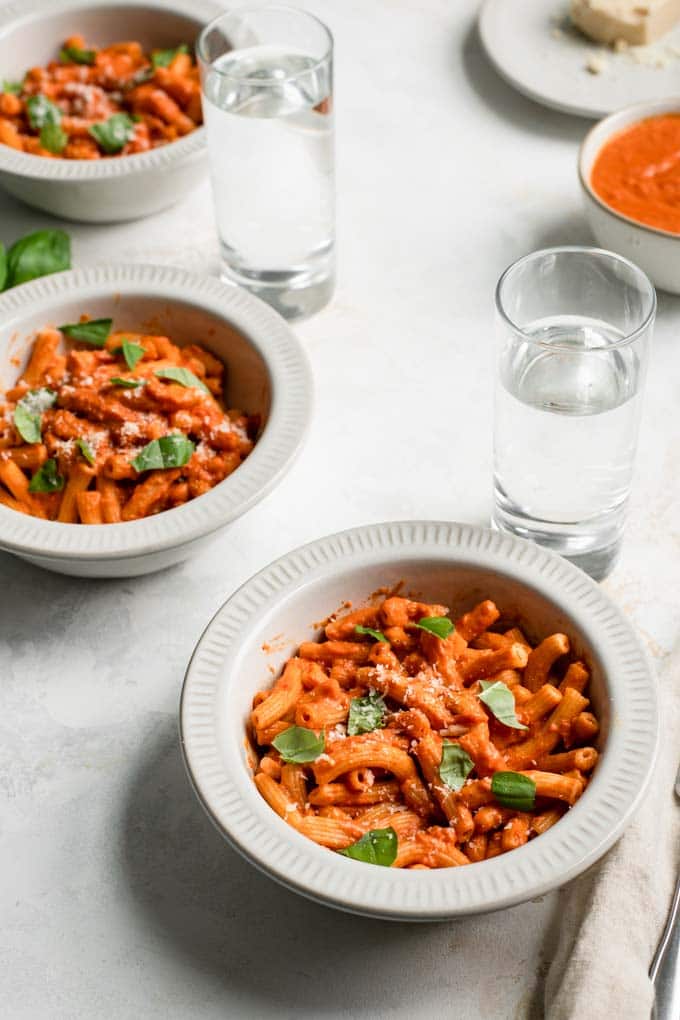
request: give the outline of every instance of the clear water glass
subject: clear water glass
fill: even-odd
[[[204,29],[197,44],[216,218],[221,248],[223,277],[257,294],[288,319],[306,316],[326,305],[334,288],[335,240],[334,136],[332,90],[333,68],[333,38],[325,25],[309,13],[288,7],[238,8],[220,16]]]
[[[493,523],[496,527],[553,549],[599,580],[609,573],[619,553],[634,467],[646,372],[656,311],[656,292],[645,274],[632,263],[613,253],[591,248],[563,247],[532,253],[510,266],[500,279],[496,290],[497,356],[494,425],[494,500]]]

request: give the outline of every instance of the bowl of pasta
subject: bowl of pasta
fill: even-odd
[[[221,12],[214,0],[139,0],[63,0],[57,6],[50,0],[28,0],[0,8],[0,186],[26,203],[66,219],[90,222],[113,222],[131,220],[160,211],[178,201],[201,180],[208,168],[201,108],[200,83],[192,46],[204,24]]]
[[[264,303],[239,289],[177,269],[141,265],[110,266],[52,274],[6,291],[0,298],[0,548],[57,572],[90,577],[133,576],[162,568],[185,559],[262,498],[278,483],[300,449],[311,418],[312,379],[306,356],[286,323]]]
[[[367,916],[414,921],[444,920],[509,907],[563,885],[599,859],[621,834],[649,783],[659,735],[653,667],[627,619],[589,577],[560,557],[523,540],[469,525],[431,522],[403,522],[362,527],[313,542],[273,563],[231,596],[202,635],[186,674],[180,710],[181,740],[189,778],[202,805],[229,843],[265,873],[294,891],[327,905]]]

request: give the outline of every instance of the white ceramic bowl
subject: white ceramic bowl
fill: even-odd
[[[177,343],[201,342],[227,364],[227,397],[230,405],[263,415],[264,427],[252,453],[232,475],[203,495],[179,507],[142,520],[106,525],[65,524],[42,520],[0,506],[0,548],[15,553],[30,562],[61,573],[90,577],[123,577],[147,573],[181,561],[210,541],[210,536],[258,502],[279,482],[299,450],[311,419],[312,381],[307,357],[287,324],[267,305],[245,292],[210,277],[201,278],[179,269],[140,265],[110,266],[54,274],[13,289],[0,296],[0,390],[13,385],[24,362],[37,328],[76,320],[84,312],[94,318],[113,317],[116,329],[164,331]]]
[[[578,170],[587,218],[592,231],[600,246],[624,255],[643,269],[658,288],[680,295],[680,235],[642,224],[618,212],[607,205],[597,196],[590,184],[593,165],[604,144],[614,135],[645,118],[669,112],[680,112],[680,97],[633,105],[603,119],[590,130],[581,146],[578,161]]]
[[[202,127],[175,142],[144,153],[95,161],[50,159],[20,152],[0,143],[0,185],[12,195],[33,206],[69,220],[92,222],[109,222],[131,220],[155,213],[174,204],[202,179],[207,169],[205,131]],[[0,8],[0,65],[3,79],[21,80],[26,70],[55,58],[62,40],[75,33],[82,33],[88,42],[98,45],[129,39],[140,41],[145,47],[172,47],[183,41],[193,43],[204,24],[219,14],[223,7],[210,0],[81,0],[22,0]]]
[[[533,544],[476,526],[433,522],[409,522],[366,526],[316,541],[281,558],[247,582],[220,609],[201,638],[186,674],[180,714],[182,744],[189,775],[202,805],[228,841],[261,870],[297,892],[340,909],[381,918],[420,921],[446,919],[495,910],[533,898],[569,881],[601,857],[621,834],[647,786],[655,755],[658,725],[656,690],[652,667],[628,620],[589,577],[560,557]],[[271,682],[270,666],[278,671],[300,642],[318,634],[314,624],[349,599],[358,604],[381,586],[402,582],[426,599],[447,604],[455,614],[483,598],[492,597],[506,613],[515,613],[534,639],[557,630],[567,632],[577,655],[585,657],[592,670],[592,702],[602,724],[601,759],[585,794],[557,825],[522,848],[491,860],[453,869],[411,872],[360,864],[312,843],[281,820],[256,791],[246,759],[243,733],[254,693]],[[267,641],[275,651],[262,650]]]

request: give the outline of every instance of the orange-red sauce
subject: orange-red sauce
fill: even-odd
[[[635,124],[616,135],[602,148],[595,161],[591,176],[591,185],[594,191],[608,206],[641,223],[680,234],[680,112],[651,117]]]

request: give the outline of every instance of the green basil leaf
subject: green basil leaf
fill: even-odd
[[[382,642],[389,643],[385,635],[379,630],[378,630],[360,625],[356,625],[354,629],[357,634],[370,636],[374,638],[374,640]]]
[[[112,325],[112,319],[108,318],[97,319],[79,323],[67,324],[58,327],[60,331],[70,339],[87,343],[99,348],[103,348],[110,333]]]
[[[91,465],[95,465],[95,456],[93,450],[84,438],[77,438],[76,443],[86,461]]]
[[[57,155],[62,153],[68,142],[68,136],[58,124],[47,123],[40,131],[40,136],[39,138],[41,147]]]
[[[468,776],[474,767],[474,762],[459,744],[445,739],[442,744],[442,756],[439,768],[439,776],[443,783],[452,790],[457,791],[462,788]]]
[[[2,84],[2,93],[18,94],[22,91],[23,85],[21,82],[15,82],[7,80],[4,80]]]
[[[88,49],[83,49],[73,46],[64,46],[60,51],[59,58],[62,63],[72,63],[88,65],[94,65],[96,57],[96,51]]]
[[[133,341],[123,340],[120,348],[117,349],[115,353],[122,353],[128,367],[133,372],[138,362],[144,357],[145,349],[140,345]]]
[[[57,471],[57,465],[55,459],[47,459],[33,476],[29,485],[29,491],[35,493],[48,493],[63,490],[65,482],[63,476],[59,475]]]
[[[6,289],[52,273],[70,269],[71,261],[70,238],[66,233],[60,230],[43,230],[28,235],[13,243],[7,254],[7,276]]]
[[[372,864],[388,867],[392,865],[397,856],[398,848],[398,841],[397,832],[391,827],[371,830],[363,835],[357,842],[337,852],[352,859]]]
[[[370,691],[365,697],[351,699],[348,720],[347,731],[350,736],[373,731],[384,726],[384,717],[386,709],[383,697],[374,691]]]
[[[450,619],[446,617],[423,617],[414,625],[419,628],[433,634],[441,639],[445,639],[455,630],[454,625]]]
[[[187,44],[182,44],[173,49],[167,49],[156,51],[150,55],[154,69],[160,67],[166,67],[171,64],[176,55],[190,53]]]
[[[135,124],[129,115],[125,113],[115,113],[105,121],[95,123],[88,128],[88,132],[97,142],[101,149],[108,154],[118,153],[133,136],[135,128]]]
[[[503,683],[499,681],[480,681],[482,692],[477,696],[487,706],[498,721],[509,727],[520,730],[528,730],[527,726],[519,722],[515,713],[515,699],[510,689]]]
[[[41,419],[43,411],[53,406],[57,398],[57,394],[47,388],[42,388],[30,391],[18,402],[14,412],[14,424],[21,437],[28,443],[32,444],[41,442]]]
[[[0,241],[0,292],[4,289],[8,274],[7,269],[7,257],[4,245]]]
[[[206,384],[188,369],[180,367],[169,367],[156,370],[154,374],[159,378],[168,379],[177,383],[185,387],[193,387],[198,388],[210,395],[210,391]]]
[[[110,382],[113,385],[125,388],[135,388],[144,385],[145,380],[139,379],[131,379],[115,376],[117,377],[111,377]]]
[[[43,94],[37,94],[29,97],[26,103],[27,113],[28,119],[31,126],[34,130],[39,130],[49,124],[59,126],[62,118],[62,113],[59,107],[55,104]]]
[[[530,777],[511,771],[499,771],[492,776],[491,790],[495,798],[502,806],[519,811],[531,811],[535,805],[536,784]]]
[[[153,440],[147,444],[131,462],[132,466],[139,472],[157,469],[169,469],[183,466],[190,460],[195,448],[195,444],[182,434],[174,434]]]
[[[304,727],[292,726],[280,733],[273,739],[272,744],[278,751],[285,762],[304,764],[314,761],[325,751],[325,734],[323,729],[318,737],[313,730]]]

